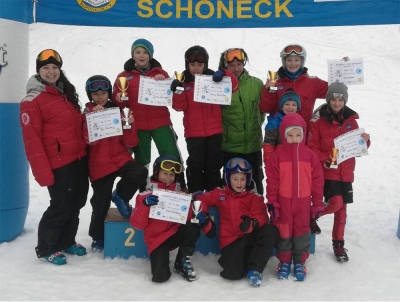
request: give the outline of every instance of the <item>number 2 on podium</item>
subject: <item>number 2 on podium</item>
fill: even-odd
[[[135,233],[134,229],[132,228],[127,228],[125,231],[125,233],[129,233],[129,234],[125,242],[125,246],[135,246],[135,243],[133,242],[131,242],[131,240],[133,237]]]

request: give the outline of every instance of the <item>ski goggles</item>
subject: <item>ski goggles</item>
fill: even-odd
[[[104,80],[96,80],[92,81],[88,81],[87,83],[87,87],[89,91],[94,92],[98,91],[100,89],[104,91],[106,91],[110,89],[110,86],[108,81]]]
[[[190,62],[191,63],[197,62],[200,63],[206,63],[208,61],[207,54],[203,53],[196,52],[192,53],[188,53],[186,56],[186,61]]]
[[[245,55],[242,49],[230,49],[226,51],[224,57],[225,62],[229,63],[235,61],[235,60],[244,62],[245,60]]]
[[[165,171],[174,171],[174,173],[179,174],[182,172],[182,165],[178,162],[170,160],[163,160],[160,165],[160,168]]]
[[[252,168],[249,162],[241,158],[233,158],[226,163],[225,167],[225,171],[229,173],[235,173],[242,172],[247,173],[251,172]]]
[[[61,57],[58,52],[52,49],[45,49],[47,50],[43,50],[36,58],[38,62],[46,61],[52,57],[62,65],[63,62],[62,61]]]
[[[299,55],[303,54],[305,51],[302,46],[298,45],[287,45],[282,52],[282,54],[286,55],[286,56],[294,54]]]

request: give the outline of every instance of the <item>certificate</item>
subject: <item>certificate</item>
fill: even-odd
[[[366,141],[360,135],[365,132],[363,128],[361,128],[346,133],[334,139],[334,144],[337,149],[339,149],[339,155],[338,153],[337,163],[339,164],[350,158],[360,156],[368,155],[368,150]]]
[[[151,207],[149,217],[150,218],[168,221],[182,224],[186,224],[188,214],[192,198],[190,194],[180,193],[175,191],[165,190],[160,189],[158,190],[153,190],[153,195],[157,195],[159,197],[159,201],[157,205]]]
[[[101,139],[114,136],[123,135],[120,108],[109,108],[106,109],[86,114],[86,118],[88,130],[88,136],[89,142],[93,142]]]
[[[364,76],[363,59],[351,59],[347,61],[341,60],[328,60],[328,85],[334,82],[338,82],[343,83],[347,85],[359,85],[364,84]]]
[[[199,102],[220,105],[231,105],[232,89],[232,83],[230,77],[224,76],[221,82],[214,82],[211,75],[199,75],[195,74],[194,97],[194,101]]]
[[[138,99],[138,103],[146,105],[155,106],[172,106],[172,93],[170,89],[171,84],[173,80],[171,78],[163,80],[156,80],[152,77],[140,76],[139,90]]]

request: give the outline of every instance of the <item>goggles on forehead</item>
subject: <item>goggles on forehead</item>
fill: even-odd
[[[251,172],[251,166],[246,160],[239,158],[233,158],[227,162],[226,167],[225,165],[226,172],[233,173],[242,172],[247,173]]]
[[[283,51],[284,54],[287,55],[291,55],[293,54],[300,55],[304,53],[304,50],[302,46],[298,45],[290,45],[286,47],[285,48]]]
[[[193,53],[188,53],[186,57],[186,60],[191,63],[197,62],[200,63],[206,63],[207,61],[207,55],[204,53],[195,52]]]
[[[87,83],[87,87],[89,91],[94,92],[98,91],[100,89],[104,91],[106,91],[110,89],[110,85],[109,85],[108,81],[102,80],[95,80],[93,81],[88,81]]]
[[[174,173],[179,174],[182,172],[182,165],[178,162],[170,160],[163,160],[160,165],[160,168],[165,171],[174,171]]]
[[[40,61],[45,61],[52,57],[62,65],[62,61],[61,57],[57,51],[51,49],[47,49],[43,51],[37,56],[37,60]]]
[[[226,52],[224,56],[225,62],[229,63],[235,61],[233,60],[243,61],[244,63],[245,59],[245,55],[244,52],[240,49],[231,49],[227,51]]]

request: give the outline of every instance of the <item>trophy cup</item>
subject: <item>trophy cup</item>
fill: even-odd
[[[125,125],[124,124],[123,129],[130,129],[132,128],[130,124],[128,124],[129,117],[130,113],[130,108],[126,107],[122,109],[124,115]]]
[[[268,70],[269,79],[275,83],[277,79],[277,72],[272,71]],[[269,92],[273,92],[277,91],[277,87],[273,86],[268,87],[268,89]]]
[[[331,161],[329,168],[334,169],[338,168],[337,159],[339,153],[339,149],[336,148],[332,148],[331,157],[330,155]]]
[[[195,217],[197,216],[197,215],[201,210],[201,201],[197,200],[196,199],[193,203],[193,212]],[[193,223],[199,223],[199,220],[197,218],[192,218],[191,221]]]
[[[175,78],[181,82],[183,82],[184,78],[184,74],[183,73],[181,74],[176,71],[173,73],[175,74]],[[176,91],[173,93],[177,94],[181,94],[184,90],[184,89],[185,88],[177,86],[179,87],[176,87]]]
[[[121,95],[120,100],[123,101],[128,101],[129,99],[129,98],[126,93],[127,90],[129,86],[128,82],[126,77],[119,77],[118,80],[117,85],[118,87],[121,91]]]

